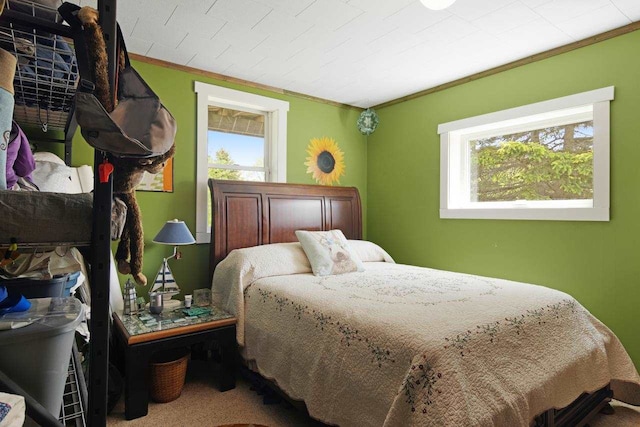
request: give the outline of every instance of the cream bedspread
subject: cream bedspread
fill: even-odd
[[[381,262],[366,263],[366,272],[315,278],[300,246],[296,243],[244,249],[232,252],[216,269],[213,285],[214,300],[238,316],[238,339],[246,359],[254,361],[260,373],[275,382],[294,399],[304,400],[311,415],[327,423],[345,426],[431,426],[528,426],[535,416],[550,408],[567,406],[582,393],[594,391],[611,382],[616,398],[640,406],[640,376],[616,336],[569,295],[543,287],[503,280]]]

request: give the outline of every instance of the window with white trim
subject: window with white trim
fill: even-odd
[[[227,108],[209,105],[208,110],[208,123],[207,142],[208,178],[250,181],[271,181],[270,148],[266,132],[266,120],[269,114],[259,111],[249,111],[249,109]]]
[[[438,132],[441,136],[441,161],[440,218],[609,221],[609,105],[614,96],[614,87],[608,87],[574,95],[460,120],[439,125]]]
[[[210,239],[211,217],[211,202],[207,184],[208,178],[256,181],[286,182],[286,150],[288,102],[276,99],[195,81],[195,91],[197,95],[197,180],[196,203],[196,239],[198,243],[208,243]]]

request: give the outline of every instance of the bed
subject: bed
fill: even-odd
[[[496,279],[395,264],[382,248],[361,240],[361,208],[357,189],[283,184],[262,184],[210,180],[213,205],[212,234],[213,299],[238,317],[238,342],[246,365],[273,383],[294,400],[304,401],[311,416],[331,425],[579,425],[613,396],[630,404],[640,405],[640,376],[616,336],[569,295],[543,287]],[[313,230],[341,229],[365,264],[365,272],[319,277],[311,275],[311,267],[293,232],[298,229]]]

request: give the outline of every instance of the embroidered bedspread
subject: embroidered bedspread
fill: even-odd
[[[238,339],[246,359],[253,361],[262,375],[273,380],[294,399],[304,400],[311,415],[325,422],[343,426],[446,426],[528,426],[535,416],[550,408],[567,406],[583,392],[592,392],[611,382],[616,398],[639,406],[640,402],[640,377],[617,337],[568,294],[539,286],[437,270],[378,262],[365,264],[365,272],[315,278],[294,244],[286,249],[273,249],[268,252],[234,251],[217,267],[214,279],[214,299],[239,316]]]

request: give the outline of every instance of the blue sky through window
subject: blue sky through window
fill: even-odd
[[[259,160],[264,159],[264,138],[209,130],[208,133],[208,155],[215,160],[215,154],[220,148],[224,148],[230,155],[235,164],[245,166],[255,166]]]

